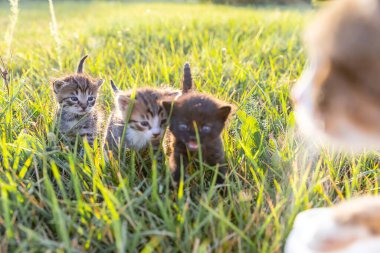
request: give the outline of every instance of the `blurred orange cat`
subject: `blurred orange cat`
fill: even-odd
[[[341,0],[335,2],[328,8],[319,13],[315,21],[307,30],[305,38],[310,65],[294,88],[293,97],[297,119],[302,130],[307,133],[317,133],[325,139],[356,145],[360,142],[364,147],[380,147],[380,0]]]
[[[323,140],[337,142],[343,146],[380,149],[380,0],[335,0],[329,7],[318,14],[316,20],[308,29],[306,35],[306,43],[311,65],[305,72],[293,90],[293,96],[297,121],[301,130],[314,136],[316,132]],[[345,202],[339,205],[328,208],[310,209],[299,214],[295,220],[293,229],[288,237],[284,253],[380,253],[380,197],[371,197],[367,196]]]

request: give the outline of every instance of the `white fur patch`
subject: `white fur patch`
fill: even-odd
[[[137,150],[147,147],[152,140],[158,140],[162,137],[163,131],[163,127],[162,129],[160,125],[161,123],[160,119],[158,116],[154,116],[149,122],[151,126],[151,129],[143,131],[139,131],[128,127],[126,134],[126,137],[128,142],[128,146]],[[159,135],[155,138],[154,136],[155,134]]]
[[[362,11],[364,14],[368,15],[372,15],[376,14],[378,10],[377,9],[379,8],[379,4],[378,0],[356,0],[357,3],[359,8],[358,11]]]
[[[314,85],[313,81],[317,68],[317,64],[311,64],[303,73],[301,77],[293,88],[292,91],[292,96],[296,102],[295,110],[295,114],[297,122],[302,132],[308,136],[313,135],[317,132],[319,132],[317,125],[321,123],[317,119],[315,113],[315,106],[313,103],[312,90]]]
[[[294,223],[294,226],[287,240],[284,253],[319,253],[323,252],[336,253],[365,253],[375,253],[380,252],[380,239],[375,237],[371,237],[369,231],[365,227],[359,226],[347,226],[343,227],[335,222],[333,209],[329,208],[318,208],[305,211],[298,214]],[[378,241],[376,243],[366,244],[372,240]],[[360,250],[358,251],[352,251],[353,249]],[[341,246],[337,249],[336,245]]]
[[[136,130],[128,127],[127,131],[126,132],[126,138],[128,142],[128,147],[133,148],[137,150],[139,150],[147,146],[149,143],[151,139],[151,136],[145,132]]]
[[[354,243],[348,248],[338,252],[336,253],[379,253],[380,251],[380,237],[374,237],[370,238],[357,241]]]

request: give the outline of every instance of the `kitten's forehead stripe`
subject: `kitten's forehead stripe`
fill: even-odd
[[[151,109],[149,108],[148,107],[147,112],[152,118],[154,115]]]
[[[144,96],[144,94],[143,93],[139,93],[139,96],[142,100],[145,105],[148,106],[148,102]]]

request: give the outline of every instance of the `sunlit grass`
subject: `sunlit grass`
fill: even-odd
[[[0,251],[39,252],[49,250],[103,252],[178,252],[281,252],[284,242],[297,212],[312,207],[329,205],[341,199],[363,193],[378,193],[378,161],[368,154],[355,159],[336,154],[327,148],[318,152],[295,133],[295,122],[288,91],[302,71],[305,61],[300,33],[313,12],[307,9],[275,8],[239,8],[207,5],[177,4],[67,3],[54,2],[56,21],[52,36],[51,11],[47,2],[21,4],[12,42],[12,58],[6,63],[10,66],[9,97],[5,85],[0,88]],[[197,89],[235,104],[237,110],[223,136],[229,165],[226,196],[218,196],[218,187],[209,184],[213,169],[207,166],[191,175],[181,191],[169,190],[170,178],[167,169],[150,162],[144,164],[136,153],[128,153],[124,161],[113,161],[107,166],[100,150],[93,151],[88,146],[83,160],[77,154],[64,150],[55,139],[54,102],[51,89],[51,79],[73,72],[81,55],[90,54],[85,70],[94,76],[106,78],[107,82],[102,88],[100,103],[107,113],[112,107],[112,92],[107,81],[111,78],[124,89],[137,86],[180,86],[181,69],[186,60],[191,63]],[[8,5],[0,2],[0,27],[9,27],[11,13]],[[0,55],[7,55],[7,40],[1,36]]]

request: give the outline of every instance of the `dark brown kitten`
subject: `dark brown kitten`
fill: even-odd
[[[231,111],[231,106],[208,95],[194,92],[190,92],[185,94],[175,101],[164,101],[163,105],[166,111],[171,113],[169,129],[170,141],[170,167],[173,177],[177,183],[180,179],[180,174],[181,160],[186,171],[188,165],[194,158],[198,158],[197,154],[200,150],[202,153],[203,162],[211,166],[219,165],[219,174],[217,178],[217,183],[220,184],[224,182],[224,178],[227,168],[225,161],[224,149],[221,137],[222,130],[224,129],[225,123]],[[187,88],[191,82],[190,66],[185,65],[185,72],[184,83],[188,83]],[[198,132],[199,138],[199,144],[197,140],[196,132]]]

